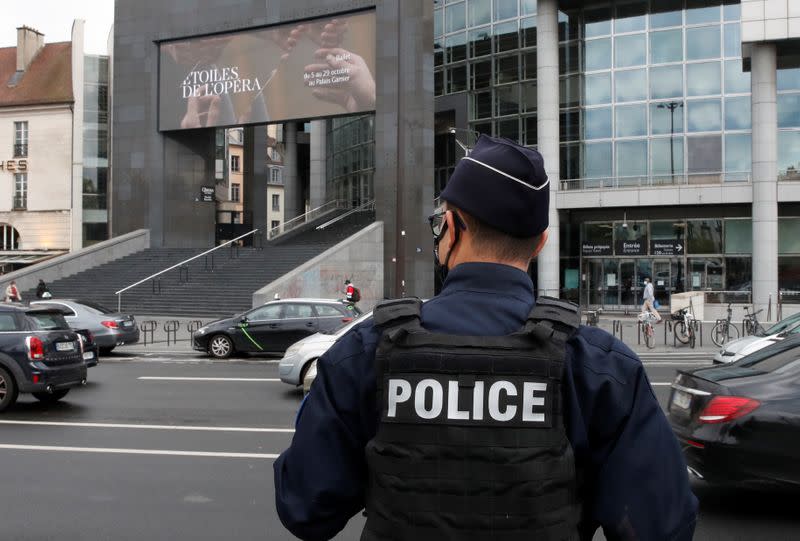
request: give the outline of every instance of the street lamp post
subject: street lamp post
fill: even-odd
[[[683,108],[683,103],[681,102],[672,101],[667,103],[659,103],[656,108],[665,109],[669,109],[671,117],[670,140],[670,150],[671,172],[671,180],[674,185],[674,143],[673,139],[674,135],[674,113],[677,108]]]

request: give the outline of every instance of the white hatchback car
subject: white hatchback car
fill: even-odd
[[[767,329],[763,335],[755,335],[747,336],[732,341],[727,344],[714,355],[713,360],[714,364],[726,364],[736,361],[769,345],[791,336],[800,334],[800,313],[784,318],[784,319]]]
[[[317,333],[307,337],[291,345],[286,351],[283,358],[279,362],[279,374],[282,382],[296,386],[303,385],[304,392],[307,392],[316,374],[316,360],[322,355],[342,336],[372,315],[372,311],[361,316],[332,333]]]

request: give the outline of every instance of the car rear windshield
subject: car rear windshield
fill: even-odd
[[[36,312],[28,312],[27,314],[34,323],[36,328],[40,330],[69,330],[69,326],[64,317],[60,312],[50,311],[38,311]]]
[[[82,300],[77,300],[78,303],[90,309],[90,311],[94,311],[102,315],[113,313],[113,311],[103,306],[92,301]]]

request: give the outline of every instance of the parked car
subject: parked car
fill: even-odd
[[[0,305],[0,412],[14,404],[19,393],[32,393],[39,401],[54,402],[64,397],[72,387],[84,384],[87,376],[87,367],[83,357],[82,342],[77,334],[71,330],[60,311],[9,305]]]
[[[307,393],[313,380],[316,376],[316,360],[323,354],[342,336],[358,324],[371,317],[372,311],[352,321],[334,332],[320,332],[307,337],[295,343],[288,348],[279,363],[279,375],[282,382],[296,386],[303,385],[304,392]]]
[[[732,483],[785,485],[800,489],[800,399],[800,336],[793,336],[762,349],[733,363],[679,372],[673,384],[668,405],[669,419],[674,432],[682,444],[690,473],[711,483]]]
[[[235,353],[260,353],[283,354],[290,345],[305,337],[321,331],[331,332],[350,322],[360,314],[359,308],[339,300],[298,298],[272,301],[247,312],[225,319],[213,322],[201,328],[192,335],[193,348],[217,358],[226,358]]]
[[[112,351],[115,347],[138,342],[140,337],[140,331],[133,316],[116,312],[89,300],[77,299],[48,299],[31,301],[30,306],[39,306],[58,309],[62,311],[66,320],[72,329],[88,329],[92,334],[101,354],[106,355]]]
[[[713,360],[714,364],[722,364],[734,362],[765,347],[789,337],[800,333],[800,313],[799,313],[783,319],[766,330],[763,334],[747,336],[734,340],[728,343],[714,355]]]

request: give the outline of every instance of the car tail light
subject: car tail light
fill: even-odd
[[[33,336],[26,337],[26,343],[28,355],[28,360],[42,360],[45,358],[44,349],[44,345],[41,339],[37,337]]]
[[[352,317],[344,317],[346,318],[342,318],[341,321],[343,323],[348,323],[354,320],[353,319]]]
[[[717,396],[712,399],[700,413],[699,418],[699,422],[709,424],[729,422],[750,413],[759,407],[761,403],[757,400],[744,397],[732,396]]]
[[[111,320],[107,320],[101,322],[102,325],[110,329],[118,329],[119,327],[118,323],[115,321]]]

